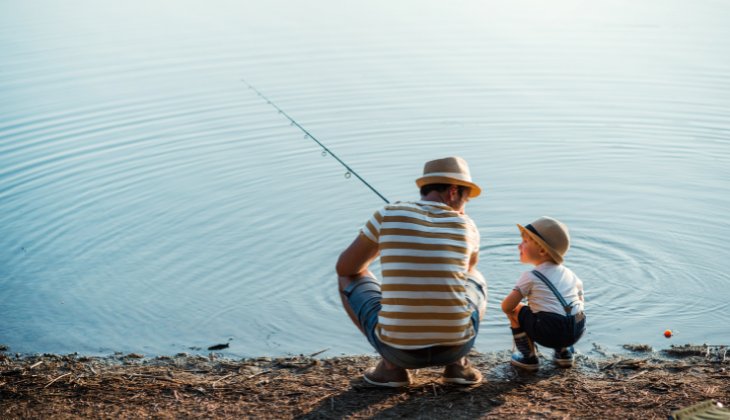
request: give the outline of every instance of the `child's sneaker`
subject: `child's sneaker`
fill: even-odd
[[[515,345],[519,353],[512,354],[511,359],[512,364],[523,368],[530,371],[538,369],[539,365],[539,359],[537,355],[537,347],[522,328],[511,328]]]
[[[539,358],[534,355],[527,357],[523,355],[518,353],[514,353],[511,357],[511,362],[512,364],[520,367],[529,371],[533,371],[539,369]]]
[[[554,349],[553,360],[557,364],[562,367],[572,367],[574,360],[574,347],[570,346],[572,347],[558,349]]]

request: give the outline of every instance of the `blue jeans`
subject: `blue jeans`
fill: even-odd
[[[466,299],[472,311],[471,320],[475,333],[473,338],[468,342],[459,346],[436,346],[413,350],[405,350],[392,347],[382,342],[377,335],[378,315],[381,309],[381,284],[376,278],[364,277],[351,282],[343,292],[360,325],[365,332],[369,342],[382,357],[394,365],[407,369],[416,369],[434,366],[444,366],[458,361],[469,353],[473,346],[479,329],[479,314],[486,306],[487,297],[486,284],[476,276],[469,275],[466,282],[467,295]]]

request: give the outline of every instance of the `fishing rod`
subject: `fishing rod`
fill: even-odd
[[[322,156],[326,156],[328,152],[332,156],[348,170],[345,174],[345,178],[350,178],[351,174],[353,174],[376,194],[389,205],[389,201],[369,184],[353,170],[339,158],[323,144],[319,141],[305,129],[283,111],[270,100],[245,80],[241,78],[241,81],[248,85],[249,89],[253,90],[264,99],[280,113],[285,116],[291,123],[291,125],[296,125],[301,131],[305,133],[304,139],[310,138],[323,148]]]

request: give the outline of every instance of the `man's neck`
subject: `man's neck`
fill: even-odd
[[[449,206],[450,206],[450,203],[449,203],[443,198],[439,192],[435,191],[431,191],[430,193],[425,196],[421,196],[421,200],[424,201],[437,202],[445,204]]]

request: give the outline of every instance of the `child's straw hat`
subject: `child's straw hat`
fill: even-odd
[[[458,157],[449,157],[441,159],[433,160],[426,163],[424,167],[424,172],[422,177],[417,179],[416,183],[419,188],[425,185],[434,184],[451,184],[465,186],[471,188],[470,197],[473,198],[481,195],[481,190],[472,180],[468,165],[464,160]]]
[[[521,232],[525,232],[546,250],[555,261],[556,263],[561,264],[565,261],[563,257],[570,247],[570,239],[567,227],[562,223],[550,217],[544,216],[525,226],[517,225]]]

